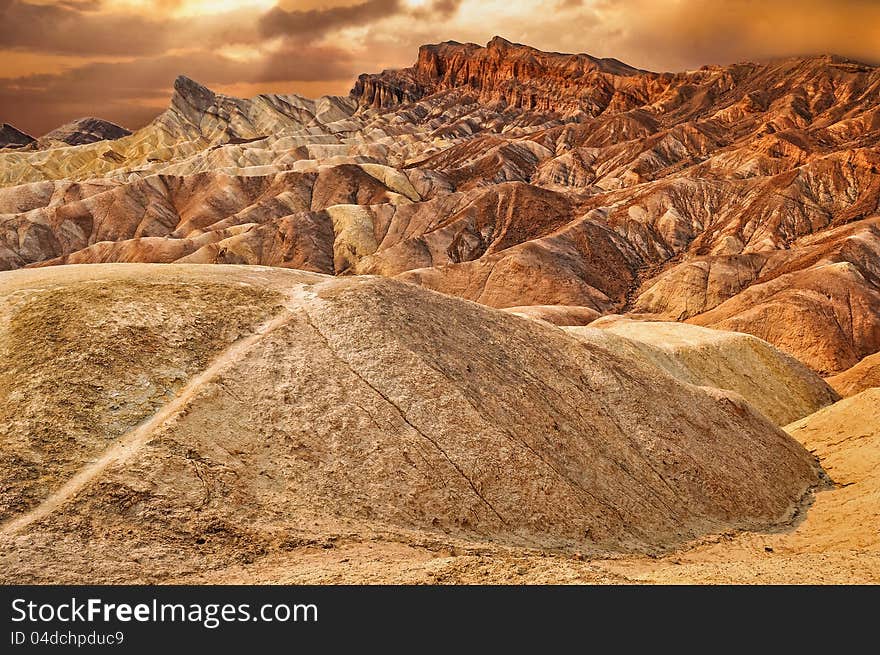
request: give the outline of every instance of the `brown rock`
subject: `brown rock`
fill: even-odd
[[[564,326],[581,326],[589,324],[600,316],[599,312],[589,307],[560,305],[531,305],[505,308],[505,311],[528,318],[546,321],[555,325]]]
[[[142,554],[138,575],[152,578],[253,560],[288,533],[321,543],[338,534],[431,534],[444,539],[487,540],[510,545],[627,551],[662,548],[702,534],[735,528],[758,529],[786,520],[818,474],[811,456],[739,397],[682,383],[653,365],[597,341],[588,345],[559,329],[385,279],[342,279],[270,268],[106,265],[49,268],[4,274],[0,294],[6,306],[0,340],[8,366],[0,388],[5,413],[3,523],[0,529],[0,558],[5,581],[129,580],[132,549]]]
[[[178,78],[170,107],[145,128],[122,138],[36,152],[4,149],[0,163],[0,269],[69,262],[140,261],[262,264],[339,274],[380,274],[498,307],[559,304],[587,307],[602,313],[631,313],[749,332],[794,355],[822,374],[839,373],[880,349],[880,155],[880,69],[830,56],[708,67],[676,74],[641,71],[612,60],[544,52],[496,38],[486,45],[447,43],[423,46],[413,67],[360,77],[349,98],[266,95],[246,100],[218,94],[187,78]]]

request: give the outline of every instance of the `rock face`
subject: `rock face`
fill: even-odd
[[[294,95],[266,95],[247,100],[217,94],[187,77],[178,78],[170,107],[145,128],[117,140],[36,151],[5,149],[0,163],[0,268],[120,261],[262,264],[338,274],[379,274],[500,308],[558,305],[581,307],[603,314],[631,313],[754,334],[793,355],[824,376],[841,373],[880,348],[880,69],[832,56],[719,66],[672,74],[637,70],[615,60],[544,52],[496,38],[484,47],[453,42],[423,46],[413,67],[360,77],[349,97],[302,98]]]
[[[56,147],[83,145],[106,140],[115,140],[131,134],[130,131],[109,121],[92,117],[86,117],[71,122],[53,130],[38,139],[34,146],[40,149]]]
[[[115,265],[20,270],[0,276],[2,373],[3,477],[0,553],[4,582],[170,580],[196,570],[214,570],[341,534],[490,541],[514,546],[611,551],[657,551],[705,533],[737,528],[758,529],[790,519],[806,490],[817,483],[818,469],[809,454],[740,397],[683,383],[640,356],[619,351],[611,334],[584,342],[552,326],[381,278],[339,278],[270,268]]]
[[[615,59],[598,59],[585,54],[571,55],[544,52],[495,37],[484,48],[477,45],[452,42],[422,46],[419,51],[417,63],[410,68],[373,75],[361,74],[351,93],[363,105],[381,109],[408,102],[413,102],[436,93],[470,91],[479,102],[549,113],[591,111],[594,115],[607,108],[620,77],[633,76],[641,72]]]
[[[11,125],[3,122],[0,126],[0,148],[16,148],[24,146],[34,142],[34,138]]]

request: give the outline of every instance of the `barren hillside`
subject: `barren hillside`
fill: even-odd
[[[810,454],[737,395],[681,382],[647,360],[619,350],[611,337],[582,342],[558,328],[381,278],[343,279],[271,268],[115,265],[48,268],[7,273],[0,280],[4,320],[0,335],[6,365],[1,383],[4,438],[2,568],[5,581],[168,580],[256,561],[313,543],[342,538],[415,543],[425,540],[600,553],[663,551],[703,535],[734,529],[764,530],[791,520],[823,475]]]
[[[49,147],[0,150],[0,268],[66,263],[161,262],[260,264],[336,274],[369,273],[392,276],[496,307],[571,305],[606,313],[634,312],[753,334],[774,344],[826,376],[844,371],[880,348],[880,279],[877,217],[880,212],[880,72],[874,67],[831,56],[705,67],[681,73],[644,72],[612,59],[549,53],[495,38],[484,47],[451,42],[421,47],[414,67],[360,76],[349,96],[308,99],[293,95],[267,95],[245,100],[218,94],[187,78],[178,78],[170,107],[145,127],[125,137],[117,130],[65,126]]]

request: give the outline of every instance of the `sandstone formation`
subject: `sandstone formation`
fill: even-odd
[[[378,277],[338,278],[277,268],[116,265],[26,269],[0,275],[2,373],[3,473],[0,571],[5,582],[162,581],[253,563],[328,539],[439,540],[596,552],[657,552],[708,533],[734,529],[760,530],[788,521],[821,475],[811,455],[737,395],[684,383],[645,359],[618,350],[613,335],[584,342],[558,328]]]
[[[544,52],[495,37],[484,48],[477,45],[452,42],[422,46],[419,50],[417,63],[411,68],[384,72],[377,75],[360,75],[351,94],[363,105],[381,109],[414,102],[434,94],[472,89],[476,100],[482,104],[539,111],[547,114],[565,112],[578,113],[586,110],[594,116],[607,108],[621,77],[632,76],[642,72],[614,59],[598,59],[586,54],[572,55]]]
[[[380,274],[501,308],[550,305],[586,307],[601,314],[629,312],[753,334],[794,355],[825,376],[840,373],[880,349],[880,69],[830,55],[713,67],[679,73],[641,71],[614,60],[543,52],[496,38],[485,47],[452,42],[422,47],[412,68],[360,76],[348,97],[303,98],[295,95],[267,95],[245,100],[218,94],[185,77],[177,78],[170,107],[147,126],[119,139],[44,149],[4,149],[0,163],[0,269],[51,264],[127,261],[261,264],[338,274]]]

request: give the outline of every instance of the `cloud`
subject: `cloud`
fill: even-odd
[[[163,51],[167,44],[162,36],[161,23],[137,16],[121,15],[98,15],[80,10],[70,3],[54,5],[36,5],[16,0],[0,0],[0,44],[6,49],[16,49],[55,54],[90,54],[123,55],[153,54]]]
[[[458,12],[463,0],[436,0],[419,4],[411,4],[404,0],[363,0],[359,3],[304,10],[286,10],[280,7],[273,8],[261,17],[259,23],[261,32],[268,37],[280,37],[307,39],[316,39],[324,37],[329,33],[347,28],[365,27],[385,20],[400,17],[416,22],[423,21],[446,21]]]
[[[447,20],[457,14],[462,4],[463,0],[435,0],[429,4],[423,5],[415,5],[410,8],[410,15],[417,19],[443,20]]]
[[[880,61],[880,4],[873,0],[728,0],[722,3],[703,0],[680,0],[668,3],[659,3],[646,0],[603,0],[594,5],[608,34],[597,34],[610,47],[617,51],[615,56],[657,69],[677,70],[712,63],[722,64],[787,56],[833,53],[873,62]]]
[[[69,70],[57,75],[28,75],[0,81],[0,118],[39,131],[84,114],[98,114],[136,127],[168,99],[172,79],[181,72],[207,84],[243,87],[264,84],[295,91],[298,84],[312,89],[327,80],[354,79],[358,73],[411,65],[421,44],[449,40],[485,43],[494,35],[547,50],[614,57],[643,69],[682,70],[713,63],[720,64],[782,56],[831,52],[871,62],[880,62],[880,3],[875,0],[666,0],[549,0],[423,0],[281,0],[275,8],[262,12],[253,6],[215,15],[182,16],[174,10],[186,5],[185,0],[154,0],[138,6],[99,0],[65,0],[39,5],[20,0],[0,0],[0,59],[5,51],[69,59]]]
[[[244,81],[252,83],[288,83],[287,92],[293,92],[297,83],[355,78],[358,64],[349,52],[328,46],[311,46],[294,49],[285,48],[250,61],[244,61],[202,52],[137,59],[129,62],[109,63],[98,62],[74,68],[61,74],[40,74],[0,80],[0,107],[5,107],[3,120],[35,134],[41,134],[60,124],[84,115],[98,115],[130,127],[139,127],[159,112],[158,107],[166,104],[171,95],[173,82],[177,75],[183,74],[209,86],[231,85]]]
[[[401,10],[402,4],[400,0],[366,0],[357,4],[320,9],[302,10],[285,10],[278,7],[272,9],[261,17],[259,23],[261,31],[265,36],[309,36],[316,38],[331,30],[360,25],[393,15]]]
[[[85,12],[96,11],[101,7],[103,0],[59,0],[56,4],[69,9]]]
[[[93,11],[96,7],[95,3],[70,1],[51,5],[32,4],[18,0],[0,0],[0,49],[78,56],[149,56],[161,54],[171,49],[196,44],[206,47],[214,47],[225,44],[258,42],[262,37],[256,30],[257,15],[247,10],[232,11],[193,19],[164,18],[161,11],[153,12],[156,17],[130,13]]]

